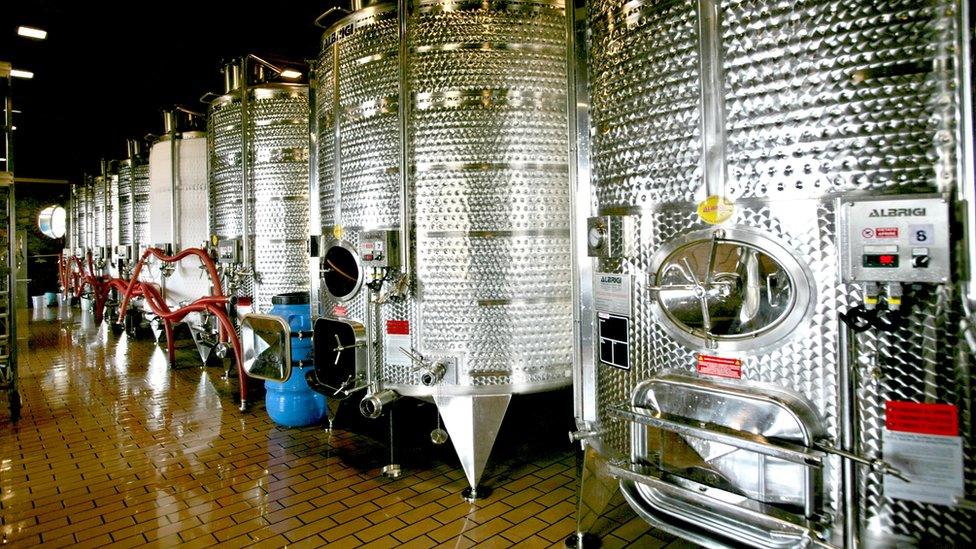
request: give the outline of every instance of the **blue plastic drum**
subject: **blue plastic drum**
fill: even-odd
[[[313,349],[311,337],[291,337],[291,354],[292,366],[290,378],[286,382],[265,381],[266,395],[266,406],[269,416],[276,424],[288,427],[297,427],[310,425],[320,422],[326,416],[327,410],[325,396],[311,390],[306,382],[305,373],[313,369],[312,357]],[[281,317],[289,324],[292,332],[308,332],[312,330],[308,294],[303,292],[274,295],[269,313]]]

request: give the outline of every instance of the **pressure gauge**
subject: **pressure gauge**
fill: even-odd
[[[599,248],[602,246],[605,240],[606,234],[605,230],[599,226],[592,226],[588,232],[588,243],[589,247],[594,249]]]

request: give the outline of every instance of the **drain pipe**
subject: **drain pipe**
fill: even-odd
[[[397,0],[399,30],[398,73],[399,77],[398,86],[399,97],[398,106],[398,119],[400,138],[400,185],[399,189],[400,209],[399,213],[400,235],[399,251],[400,255],[401,273],[409,280],[411,269],[411,253],[410,249],[412,197],[410,193],[410,176],[408,147],[408,125],[411,107],[407,69],[409,58],[407,35],[407,28],[409,4],[407,0]]]
[[[105,249],[110,248],[111,236],[111,232],[109,226],[109,218],[108,209],[111,202],[111,187],[109,179],[109,162],[105,159],[101,159],[100,164],[103,188],[102,195],[101,217],[102,231],[101,239],[103,243],[102,249],[100,252],[102,262],[106,259]]]
[[[965,269],[967,275],[963,295],[968,310],[976,309],[976,231],[976,166],[973,130],[972,72],[971,61],[972,57],[970,27],[972,23],[971,2],[959,2],[960,16],[959,41],[958,46],[960,50],[959,57],[962,61],[956,73],[956,88],[958,95],[960,119],[957,129],[957,151],[958,164],[956,181],[958,200],[964,205],[963,220],[965,235],[962,241],[965,248],[966,265]]]
[[[135,204],[135,195],[136,165],[138,157],[141,156],[140,145],[138,140],[129,138],[127,141],[127,148],[129,164],[129,234],[129,243],[130,249],[128,256],[133,260],[139,253],[139,241],[138,243],[135,227],[135,217],[136,213]],[[131,268],[131,261],[127,259],[127,270]]]
[[[856,336],[844,321],[838,320],[839,345],[838,358],[839,405],[838,416],[840,431],[840,445],[842,450],[851,454],[856,454],[857,422],[856,392],[858,382],[856,349],[855,351]],[[843,548],[848,549],[856,549],[860,538],[858,518],[856,464],[852,459],[841,459],[841,477],[843,496]]]
[[[250,56],[245,56],[241,59],[237,83],[237,90],[240,95],[240,121],[241,143],[241,206],[242,210],[240,231],[241,239],[242,262],[244,270],[249,272],[252,260],[252,253],[250,242],[249,220],[251,215],[249,200],[250,187],[249,174],[250,159],[247,127],[249,106],[248,101],[248,86],[250,76],[248,72]],[[233,75],[234,69],[227,68]]]
[[[173,253],[179,252],[179,241],[180,237],[179,224],[180,217],[179,212],[180,203],[179,194],[181,185],[179,183],[179,163],[177,137],[178,133],[177,122],[177,115],[175,109],[164,111],[164,132],[169,137],[171,158],[170,163],[171,176],[170,181],[170,204],[171,208],[170,217],[170,243],[173,248]]]
[[[703,180],[706,197],[713,196],[726,197],[726,116],[724,100],[724,80],[721,17],[718,2],[714,0],[698,0],[699,59],[702,149],[702,166]]]

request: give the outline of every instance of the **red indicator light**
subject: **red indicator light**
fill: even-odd
[[[889,265],[895,262],[894,261],[895,256],[891,255],[881,255],[879,258],[879,262],[883,265]]]

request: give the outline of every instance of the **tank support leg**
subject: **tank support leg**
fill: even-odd
[[[565,540],[566,547],[573,547],[583,549],[590,549],[600,547],[601,543],[599,537],[589,532],[597,520],[605,511],[611,499],[617,491],[618,483],[609,473],[606,461],[594,447],[584,441],[584,451],[582,455],[582,463],[577,491],[576,531]]]
[[[387,413],[389,424],[389,439],[390,457],[389,464],[382,468],[382,474],[387,477],[393,479],[400,478],[402,471],[400,464],[396,463],[395,453],[396,444],[394,426],[394,410],[390,408]]]
[[[169,320],[164,320],[164,328],[166,339],[168,364],[171,369],[175,366],[175,336],[172,324]]]
[[[469,501],[487,496],[488,492],[486,487],[479,487],[479,483],[511,398],[510,394],[499,395],[439,396],[434,399],[459,458],[470,486],[462,496]]]

